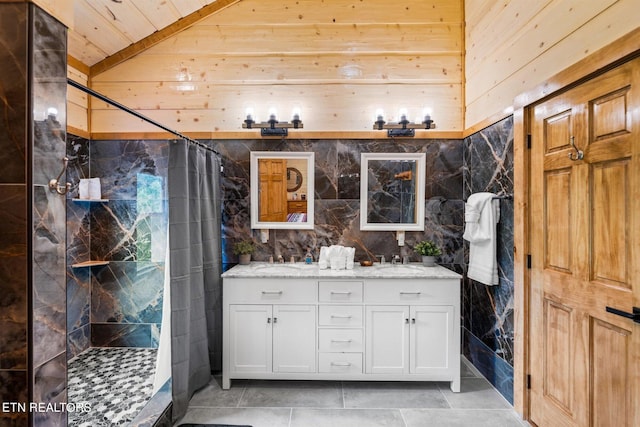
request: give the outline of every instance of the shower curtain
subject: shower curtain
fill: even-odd
[[[220,178],[220,161],[215,152],[185,141],[170,142],[168,179],[169,201],[169,219],[171,327],[171,349],[173,412],[174,422],[182,417],[194,392],[208,383],[212,370],[220,370],[222,331],[221,301]]]

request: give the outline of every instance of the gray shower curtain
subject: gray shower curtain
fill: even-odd
[[[171,351],[173,410],[174,421],[183,416],[193,393],[208,383],[212,370],[221,370],[222,316],[221,302],[220,177],[220,160],[214,152],[185,141],[170,142],[168,180],[169,204],[169,233],[171,316]]]

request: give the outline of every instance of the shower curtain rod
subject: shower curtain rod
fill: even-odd
[[[154,120],[143,115],[117,102],[67,77],[68,84],[82,91],[103,101],[143,120],[189,142],[211,151],[218,155],[220,154],[217,151],[202,143],[167,127],[159,123]]]

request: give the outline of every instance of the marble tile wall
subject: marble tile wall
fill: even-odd
[[[468,279],[464,281],[462,297],[463,303],[463,332],[465,356],[484,374],[509,401],[513,402],[513,341],[514,337],[513,316],[513,200],[501,200],[501,212],[498,227],[498,250],[499,285],[491,287]],[[485,191],[497,194],[513,194],[513,118],[509,117],[489,127],[466,138],[464,142],[464,198],[468,198],[472,193]],[[465,244],[465,256],[468,257],[468,244]]]
[[[166,182],[168,159],[168,141],[91,141],[70,135],[67,145],[67,153],[70,160],[69,173],[72,189],[67,200],[67,230],[68,234],[67,263],[67,315],[69,358],[93,346],[157,347],[162,315],[162,297],[166,243],[167,211]],[[80,178],[100,177],[102,198],[107,202],[78,201],[78,185]],[[109,265],[87,268],[71,268],[72,264],[89,260],[109,260]]]
[[[64,197],[50,192],[47,186],[49,180],[60,173],[65,150],[66,106],[66,28],[36,6],[28,3],[0,3],[0,44],[4,47],[0,53],[0,106],[2,110],[0,126],[0,158],[4,167],[0,170],[1,238],[0,279],[4,286],[0,304],[2,308],[0,316],[0,396],[3,401],[57,403],[66,401],[65,296],[64,252],[65,246]],[[28,414],[2,412],[0,416],[0,425],[25,425],[31,417],[34,425],[66,425],[66,413],[54,412]]]
[[[315,155],[315,230],[271,230],[267,244],[258,243],[253,259],[266,261],[270,255],[280,251],[287,259],[292,255],[300,259],[310,247],[316,259],[321,246],[337,244],[356,247],[356,259],[372,259],[378,254],[385,254],[388,260],[392,254],[409,255],[417,262],[420,258],[410,250],[415,242],[427,238],[434,240],[445,248],[440,263],[462,273],[464,258],[462,237],[463,209],[463,140],[323,140],[313,141],[289,139],[285,141],[259,140],[208,141],[223,157],[224,173],[222,178],[223,192],[223,261],[225,270],[238,262],[230,249],[235,241],[252,237],[259,243],[258,233],[250,229],[249,155],[251,151],[313,151]],[[360,189],[360,154],[364,152],[415,153],[424,151],[427,155],[426,204],[426,226],[424,232],[406,232],[406,247],[399,248],[393,232],[359,231]]]
[[[0,108],[0,161],[3,166],[0,170],[0,281],[2,288],[0,299],[0,402],[28,402],[28,322],[28,264],[27,171],[27,125],[28,51],[28,8],[26,4],[14,4],[0,3],[0,43],[3,47],[0,51]],[[27,414],[16,412],[1,412],[0,417],[0,426],[22,426],[27,424]]]

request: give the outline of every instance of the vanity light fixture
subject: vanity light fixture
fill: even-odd
[[[288,128],[299,129],[303,128],[303,124],[300,118],[300,113],[298,109],[294,110],[292,120],[291,122],[282,122],[277,120],[277,115],[275,109],[271,109],[269,112],[269,120],[265,122],[256,122],[253,117],[253,111],[247,108],[246,117],[242,125],[242,128],[247,129],[261,129],[261,136],[281,136],[283,137],[288,135]]]
[[[376,112],[376,119],[373,125],[373,130],[387,130],[388,137],[415,137],[415,129],[433,129],[436,127],[434,122],[431,118],[430,112],[426,109],[423,114],[423,119],[421,123],[410,122],[407,118],[406,110],[402,109],[399,114],[400,118],[398,122],[385,122],[383,111],[378,109]]]

